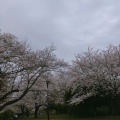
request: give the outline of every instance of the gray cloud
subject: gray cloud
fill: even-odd
[[[120,0],[113,1],[115,0],[18,0],[20,1],[12,0],[0,0],[0,29],[4,32],[9,32],[15,35],[20,39],[26,40],[30,44],[33,49],[42,49],[49,45],[53,43],[57,46],[57,50],[55,52],[57,55],[59,57],[69,61],[74,59],[74,55],[83,52],[87,50],[88,46],[94,47],[96,49],[103,49],[110,44],[118,45],[120,36],[120,17],[119,13],[120,9]]]

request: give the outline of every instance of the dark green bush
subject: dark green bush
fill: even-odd
[[[11,110],[7,110],[5,111],[0,113],[0,120],[11,120],[12,119],[13,111]]]

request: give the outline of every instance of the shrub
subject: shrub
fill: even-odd
[[[13,111],[11,110],[7,110],[5,111],[0,113],[0,120],[11,120],[12,118]]]

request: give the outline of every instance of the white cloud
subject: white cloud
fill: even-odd
[[[33,49],[42,49],[49,45],[53,42],[57,47],[57,51],[55,52],[58,56],[58,57],[62,58],[66,60],[70,60],[74,59],[74,55],[87,50],[88,45],[89,46],[102,49],[112,43],[116,45],[119,44],[120,32],[120,13],[119,15],[120,7],[120,0],[113,1],[115,0],[18,0],[20,1],[12,0],[0,0],[0,29],[4,32],[9,32],[15,35],[21,39],[27,39]]]

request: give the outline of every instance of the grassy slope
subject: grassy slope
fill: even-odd
[[[76,118],[72,116],[62,115],[56,115],[54,116],[50,116],[50,120],[120,120],[120,116],[107,116],[101,117],[87,118]],[[41,118],[33,119],[35,118],[31,118],[21,119],[24,120],[47,120],[47,118],[45,117],[39,117]]]

